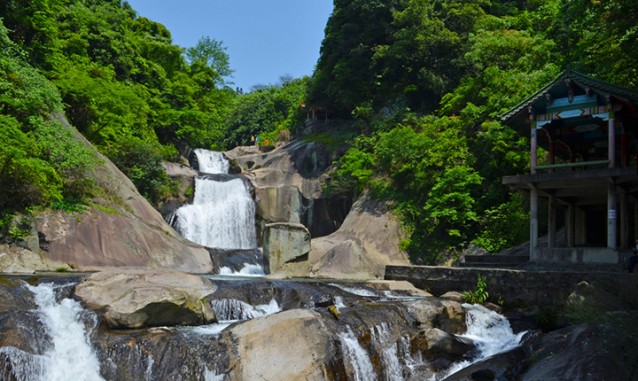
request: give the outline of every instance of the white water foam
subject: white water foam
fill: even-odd
[[[338,335],[339,340],[346,364],[346,368],[350,367],[355,381],[371,381],[377,379],[372,363],[368,354],[361,345],[349,326],[346,331],[339,334]]]
[[[239,271],[235,271],[229,267],[221,267],[219,271],[219,275],[238,276],[236,275],[243,276],[264,276],[265,274],[264,270],[262,266],[257,264],[251,264],[245,263],[243,267]]]
[[[282,310],[274,298],[267,304],[254,306],[245,302],[235,299],[219,299],[211,301],[211,305],[217,317],[220,322],[227,321],[239,321],[248,320],[276,313]]]
[[[335,283],[330,283],[330,286],[336,287],[342,290],[358,296],[369,297],[379,297],[379,294],[369,289],[368,289],[361,287],[356,287],[346,286],[341,284]]]
[[[183,237],[204,246],[225,249],[253,249],[257,247],[255,220],[255,204],[251,196],[249,187],[240,177],[227,181],[217,181],[203,177],[198,177],[195,181],[195,193],[193,204],[183,206],[176,211],[176,228]]]
[[[403,380],[403,373],[401,364],[399,360],[398,348],[396,343],[392,340],[389,323],[384,322],[381,324],[376,326],[371,329],[371,341],[377,348],[381,355],[381,360],[383,367],[384,375],[386,380]]]
[[[228,173],[230,165],[228,160],[224,156],[221,152],[217,152],[203,149],[195,149],[194,152],[196,156],[198,161],[199,171],[203,173],[214,174],[224,174]]]
[[[474,359],[460,362],[455,364],[448,370],[436,376],[436,380],[440,380],[470,365],[490,356],[516,348],[520,343],[521,338],[524,336],[525,332],[514,334],[508,320],[503,316],[481,305],[467,304],[462,304],[466,311],[466,318],[467,330],[465,334],[459,336],[471,340],[476,346],[478,353]]]
[[[34,295],[35,302],[38,307],[37,313],[44,332],[33,332],[37,335],[50,340],[50,347],[43,355],[36,355],[25,352],[13,347],[5,347],[0,350],[8,359],[11,364],[12,372],[17,380],[38,381],[56,381],[79,380],[87,381],[102,380],[99,361],[91,346],[89,336],[90,332],[86,332],[84,321],[89,319],[94,328],[97,322],[96,317],[82,308],[79,302],[67,298],[57,303],[55,295],[55,285],[47,283],[36,286],[26,286]]]
[[[204,381],[223,381],[224,379],[224,375],[222,374],[220,375],[213,371],[212,371],[206,367],[204,368],[203,377]]]

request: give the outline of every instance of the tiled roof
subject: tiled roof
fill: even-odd
[[[568,70],[563,72],[551,82],[536,93],[532,95],[516,106],[500,116],[502,122],[509,123],[521,116],[520,113],[524,111],[527,118],[527,110],[530,105],[537,112],[544,112],[546,105],[546,94],[550,94],[554,98],[566,97],[567,93],[567,87],[564,81],[569,78],[576,86],[582,89],[589,88],[594,92],[602,96],[610,95],[622,101],[628,101],[638,106],[638,92],[633,90],[610,84],[587,76],[575,71]]]

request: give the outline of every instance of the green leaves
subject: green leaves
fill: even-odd
[[[195,47],[189,48],[186,50],[186,54],[192,66],[196,68],[201,65],[212,69],[211,76],[213,82],[220,85],[224,84],[224,77],[230,76],[233,72],[230,67],[230,60],[221,41],[218,41],[207,36],[206,36],[199,39]]]

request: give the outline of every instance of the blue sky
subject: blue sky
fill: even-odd
[[[333,9],[333,0],[128,0],[129,4],[141,15],[164,25],[171,31],[174,44],[184,47],[193,47],[203,35],[222,41],[230,58],[230,64],[234,72],[230,80],[234,83],[233,87],[240,87],[248,91],[255,85],[278,84],[280,76],[289,75],[296,78],[312,74],[317,60],[326,22]]]

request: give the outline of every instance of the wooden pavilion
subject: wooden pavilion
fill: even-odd
[[[503,177],[502,183],[530,194],[530,262],[600,263],[619,264],[629,252],[638,234],[638,92],[606,83],[573,71],[566,71],[549,84],[502,116],[503,122],[524,136],[530,136],[530,174]],[[539,246],[539,199],[547,203],[547,245]],[[565,231],[564,239],[557,242],[557,229],[560,225]]]

